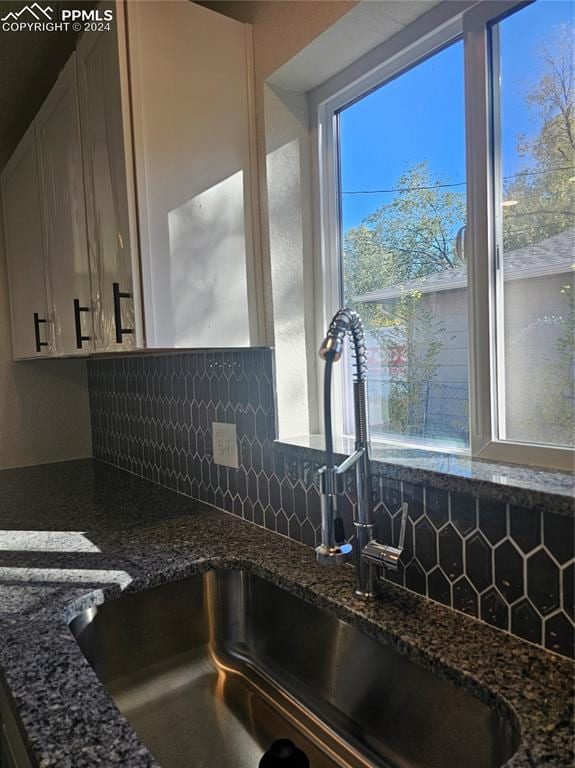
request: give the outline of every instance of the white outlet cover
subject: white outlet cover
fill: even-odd
[[[234,468],[239,468],[238,458],[237,432],[235,423],[221,423],[213,422],[212,427],[214,463]]]

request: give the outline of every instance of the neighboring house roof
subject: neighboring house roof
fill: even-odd
[[[516,280],[565,273],[573,270],[575,258],[575,228],[571,228],[544,240],[537,244],[512,251],[504,255],[504,280]],[[467,287],[467,266],[461,266],[385,288],[354,297],[353,301],[359,303],[378,303],[400,297],[407,292],[414,290],[427,293],[459,289]]]

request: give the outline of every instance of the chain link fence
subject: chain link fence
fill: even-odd
[[[469,444],[469,391],[467,382],[443,382],[435,380],[421,382],[414,388],[407,379],[373,374],[369,376],[369,402],[371,431],[373,436],[394,434],[412,438]]]

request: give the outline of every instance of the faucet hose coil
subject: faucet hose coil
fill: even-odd
[[[350,335],[353,344],[354,364],[354,381],[367,380],[367,361],[363,325],[360,317],[355,311],[348,308],[339,310],[334,316],[329,326],[328,331],[319,351],[320,356],[325,360],[335,362],[340,358],[346,332]]]

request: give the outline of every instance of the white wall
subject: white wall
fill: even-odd
[[[72,359],[23,361],[14,363],[12,359],[7,279],[2,227],[0,219],[0,469],[88,457],[92,455],[86,360]]]
[[[230,2],[217,0],[201,4],[253,26],[256,130],[264,293],[266,342],[275,346],[279,433],[282,438],[318,431],[315,357],[319,343],[314,325],[313,256],[311,178],[311,142],[307,95],[304,88],[283,88],[269,83],[269,78],[292,61],[358,4],[358,0],[237,0]]]
[[[367,52],[401,32],[412,20],[436,6],[439,0],[387,0],[383,2],[311,2],[307,0],[244,2],[205,2],[208,7],[254,25],[256,110],[261,218],[262,266],[266,298],[267,342],[275,346],[279,437],[284,438],[318,432],[320,425],[317,352],[325,331],[326,318],[316,311],[322,288],[313,282],[320,279],[314,257],[314,195],[318,191],[312,189],[312,169],[315,144],[307,93],[346,68],[346,72]]]
[[[283,437],[303,435],[315,430],[309,418],[315,407],[309,407],[311,398],[315,398],[314,362],[309,358],[315,354],[313,263],[311,180],[310,176],[311,152],[308,106],[305,94],[265,85],[266,166],[270,264],[272,288],[279,434]]]
[[[358,0],[205,0],[199,4],[242,22],[251,24],[253,28],[254,55],[255,106],[258,178],[260,193],[260,211],[262,256],[262,269],[264,284],[265,341],[269,344],[275,343],[267,202],[267,146],[265,133],[266,108],[270,95],[265,83],[268,78],[358,4]]]

